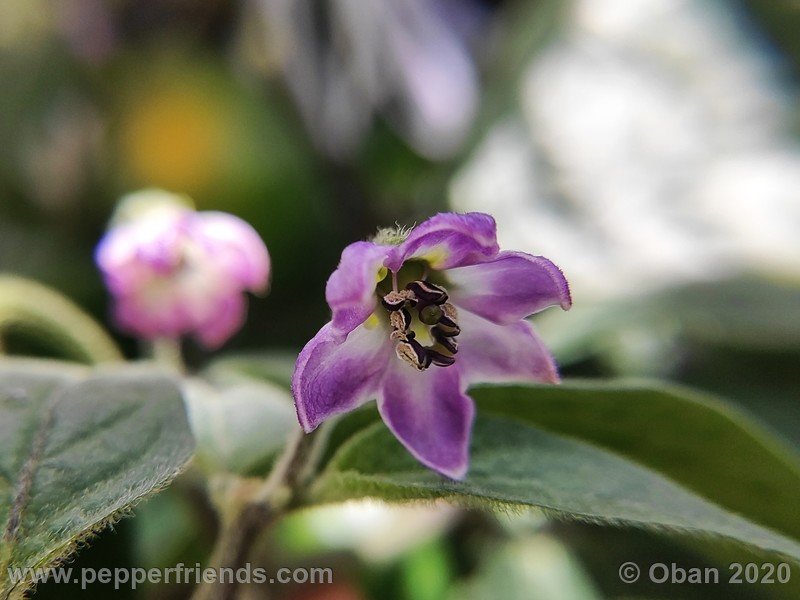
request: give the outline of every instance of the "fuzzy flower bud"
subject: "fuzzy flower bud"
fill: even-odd
[[[95,258],[114,301],[113,314],[119,328],[144,339],[173,338],[189,334],[209,349],[217,348],[230,338],[243,324],[246,314],[245,290],[260,294],[267,293],[271,268],[270,259],[266,246],[253,228],[241,219],[222,212],[196,212],[185,198],[160,190],[145,190],[124,197],[108,230],[97,247]]]

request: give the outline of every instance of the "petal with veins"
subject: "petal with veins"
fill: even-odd
[[[331,325],[340,338],[344,336],[361,324],[372,314],[376,306],[376,298],[375,291],[389,248],[369,242],[362,241],[351,244],[344,249],[338,266],[328,280],[326,288],[326,299],[333,313]]]
[[[568,283],[559,268],[546,258],[518,252],[501,252],[492,260],[479,264],[448,270],[447,278],[453,285],[449,290],[453,302],[470,311],[499,324],[510,324],[550,306],[559,305],[565,310],[570,309],[571,301]]]
[[[458,370],[454,368],[432,367],[425,371],[417,371],[400,361],[391,361],[378,400],[378,408],[385,423],[412,455],[425,465],[453,479],[462,479],[468,471],[469,442],[474,415],[474,403],[463,390]]]
[[[364,325],[357,327],[342,340],[340,332],[336,331],[332,324],[328,322],[300,352],[292,380],[292,387],[299,421],[306,432],[312,431],[324,420],[334,415],[350,411],[376,396],[392,350],[392,345],[388,339],[388,330],[379,324],[371,328]]]
[[[440,270],[483,262],[495,256],[499,250],[496,237],[496,224],[491,216],[481,213],[440,213],[416,226],[399,246],[393,248],[385,266],[397,272],[404,262],[413,259],[425,260],[433,269]]]
[[[526,321],[521,320],[508,325],[499,325],[463,309],[458,312],[461,329],[456,365],[466,383],[493,383],[532,382],[557,383],[559,379],[557,368],[552,356],[534,330],[532,325]]]

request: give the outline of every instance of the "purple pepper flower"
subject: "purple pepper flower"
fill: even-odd
[[[298,419],[308,433],[331,416],[347,412],[376,397],[381,417],[400,442],[423,464],[453,479],[463,479],[468,469],[468,448],[475,407],[466,392],[469,384],[483,382],[559,381],[555,361],[524,317],[556,304],[566,310],[572,305],[568,284],[560,270],[549,259],[518,252],[499,251],[494,218],[483,213],[441,213],[393,239],[380,233],[376,242],[355,242],[344,249],[339,265],[327,282],[326,298],[332,310],[332,318],[303,349],[298,358],[292,384]]]
[[[246,314],[246,304],[243,292],[265,293],[268,287],[271,267],[268,251],[260,237],[250,225],[235,216],[220,212],[196,212],[174,195],[158,190],[148,190],[131,195],[124,200],[118,212],[129,216],[119,224],[113,224],[96,249],[96,261],[114,301],[114,318],[121,329],[144,339],[175,338],[190,334],[208,349],[217,348],[230,338],[243,324]]]

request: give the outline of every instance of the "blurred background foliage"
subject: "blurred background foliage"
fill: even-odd
[[[672,379],[727,396],[796,445],[800,445],[800,310],[800,144],[798,140],[799,4],[790,0],[519,0],[208,0],[3,0],[0,11],[0,271],[30,277],[62,292],[104,323],[108,303],[91,256],[120,195],[151,185],[192,196],[199,208],[229,211],[253,223],[269,246],[275,270],[271,295],[251,300],[250,319],[225,351],[297,350],[327,318],[323,287],[344,245],[394,221],[409,224],[442,210],[483,210],[497,217],[502,246],[547,255],[563,268],[573,287],[575,306],[569,314],[545,315],[537,322],[568,376],[648,375]],[[278,598],[537,598],[596,598],[626,594],[616,578],[617,563],[638,557],[715,563],[708,553],[645,533],[465,512],[443,507],[396,509],[364,504],[302,513],[282,524],[264,544],[263,564],[333,566],[336,586],[289,586],[269,591]],[[215,531],[214,517],[191,472],[81,554],[76,565],[167,566],[204,560]],[[781,597],[781,590],[666,587],[647,590],[647,597]],[[37,597],[107,597],[101,585],[86,592],[42,586]],[[121,597],[182,598],[188,588],[154,586]],[[10,351],[53,352],[10,335],[5,342]],[[209,356],[190,345],[188,357],[199,368]],[[140,353],[133,340],[118,338],[130,358]],[[278,564],[268,544],[278,544],[287,560]],[[264,590],[247,589],[243,597],[264,598]]]

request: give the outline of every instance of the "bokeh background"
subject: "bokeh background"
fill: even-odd
[[[800,445],[800,154],[798,99],[800,4],[791,0],[205,0],[4,0],[0,5],[0,269],[51,285],[107,324],[108,302],[91,255],[121,194],[154,186],[191,196],[199,208],[229,211],[253,223],[268,244],[274,263],[273,292],[264,299],[251,299],[249,321],[225,352],[296,351],[328,317],[323,287],[344,245],[392,223],[411,224],[441,210],[483,210],[497,217],[501,246],[545,255],[561,266],[573,286],[574,307],[568,314],[542,314],[537,323],[568,376],[657,376],[725,395],[795,445]],[[440,507],[395,510],[364,504],[304,514],[280,526],[264,547],[280,548],[284,562],[336,567],[336,586],[289,586],[269,592],[275,598],[597,598],[622,594],[612,565],[634,556],[687,556],[700,565],[708,558],[671,541],[630,531],[544,522],[536,517],[478,514]],[[214,533],[214,517],[192,481],[181,481],[83,551],[76,565],[165,566],[204,560]],[[711,591],[653,589],[653,597],[753,597],[722,586]],[[180,586],[115,591],[118,597],[183,598],[190,590]],[[43,586],[36,597],[108,597],[103,587],[83,591]],[[190,363],[201,368],[210,356],[190,344],[185,347]],[[12,351],[49,352],[13,338],[5,341]],[[118,337],[130,358],[141,352],[134,340]],[[266,597],[266,591],[246,588],[246,598]]]

